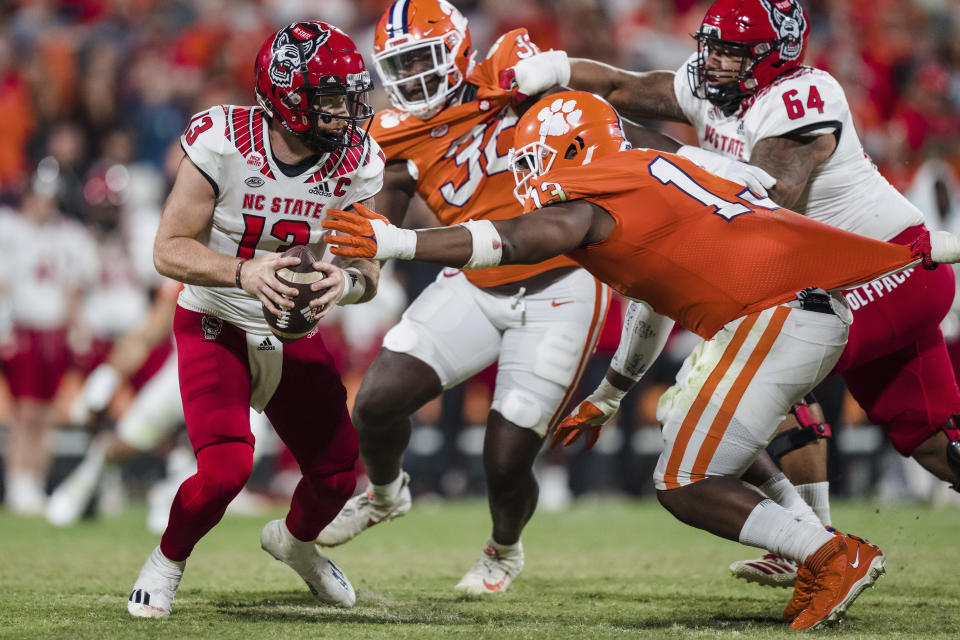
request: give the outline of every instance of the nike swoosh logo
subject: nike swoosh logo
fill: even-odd
[[[507,576],[505,575],[500,581],[495,584],[491,584],[484,580],[483,579],[483,584],[485,588],[489,591],[496,591],[500,590],[503,586],[506,580]]]
[[[850,563],[851,568],[857,568],[859,565],[859,554],[860,550],[859,545],[858,545],[856,557],[854,562]]]
[[[564,305],[573,303],[574,301],[575,300],[557,301],[555,300],[551,302],[552,307],[556,307]]]

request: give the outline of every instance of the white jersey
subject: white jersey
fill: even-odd
[[[0,213],[0,261],[2,284],[8,298],[12,321],[17,325],[39,329],[63,328],[67,324],[71,292],[86,289],[92,279],[96,265],[95,244],[86,229],[78,223],[59,217],[40,225],[9,211]]]
[[[822,70],[806,67],[775,81],[757,93],[746,106],[728,117],[707,100],[697,98],[690,87],[685,63],[675,75],[674,90],[679,106],[696,129],[699,146],[747,163],[758,140],[774,137],[804,137],[833,133],[837,140],[836,149],[826,161],[813,170],[798,210],[809,217],[838,228],[883,241],[890,240],[907,228],[925,222],[922,213],[888,183],[865,154],[857,135],[845,95],[837,80]]]
[[[94,337],[106,340],[113,340],[139,323],[149,307],[148,291],[151,282],[143,278],[136,265],[134,250],[125,234],[118,230],[97,238],[97,264],[94,277],[83,298],[82,315],[84,325],[89,328]]]
[[[321,156],[316,163],[292,178],[284,174],[272,155],[268,131],[269,119],[261,108],[220,105],[195,115],[181,139],[181,145],[187,155],[211,183],[217,196],[210,231],[198,239],[215,252],[248,259],[269,252],[282,251],[293,245],[309,244],[318,257],[323,256],[325,230],[320,227],[328,209],[342,209],[373,196],[382,188],[384,156],[376,142],[367,136],[362,146]],[[262,306],[258,299],[235,287],[208,287],[185,285],[178,302],[187,309],[220,317],[251,333],[268,335],[271,331],[262,316]]]

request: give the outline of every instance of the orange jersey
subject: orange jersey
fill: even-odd
[[[647,301],[655,310],[707,339],[731,320],[793,299],[797,292],[810,286],[833,290],[868,281],[912,263],[910,248],[873,240],[834,228],[777,206],[771,199],[756,197],[744,187],[710,174],[680,156],[644,149],[613,153],[586,166],[557,169],[531,181],[537,192],[526,204],[527,210],[571,199],[584,199],[606,210],[617,222],[616,228],[604,241],[575,249],[570,256],[601,280],[628,297]]]
[[[517,116],[509,104],[515,91],[499,88],[499,72],[511,67],[520,59],[534,54],[538,50],[530,41],[525,29],[516,29],[505,34],[495,43],[486,59],[477,65],[466,81],[476,87],[476,98],[459,106],[448,107],[429,120],[423,121],[397,110],[380,112],[371,124],[370,133],[386,155],[388,163],[403,161],[410,163],[417,182],[417,191],[442,224],[447,226],[473,219],[499,220],[516,217],[523,211],[513,194],[514,180],[508,164]],[[466,272],[467,278],[477,286],[488,287],[517,281],[555,268],[574,264],[568,258],[561,256],[536,265],[512,265]]]

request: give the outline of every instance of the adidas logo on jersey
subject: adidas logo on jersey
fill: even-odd
[[[258,345],[257,350],[260,351],[276,350],[275,346],[272,342],[269,337],[265,337],[263,341]]]
[[[330,197],[331,193],[328,186],[326,182],[321,182],[310,188],[308,192],[309,193],[314,195],[318,195],[326,197]]]

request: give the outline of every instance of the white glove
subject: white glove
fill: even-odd
[[[570,64],[566,52],[561,50],[551,50],[545,52],[541,52],[517,62],[513,68],[519,92],[529,96],[538,94],[551,87],[557,85],[566,86],[569,82],[571,73]]]
[[[105,410],[120,384],[121,380],[119,373],[111,366],[105,363],[97,367],[88,377],[82,390],[77,396],[71,406],[70,413],[71,423],[78,425],[84,425],[89,421],[92,414]]]
[[[745,186],[758,196],[767,196],[767,189],[775,187],[776,179],[759,167],[735,160],[714,152],[694,146],[684,145],[675,153],[686,158],[710,172],[725,179]]]

